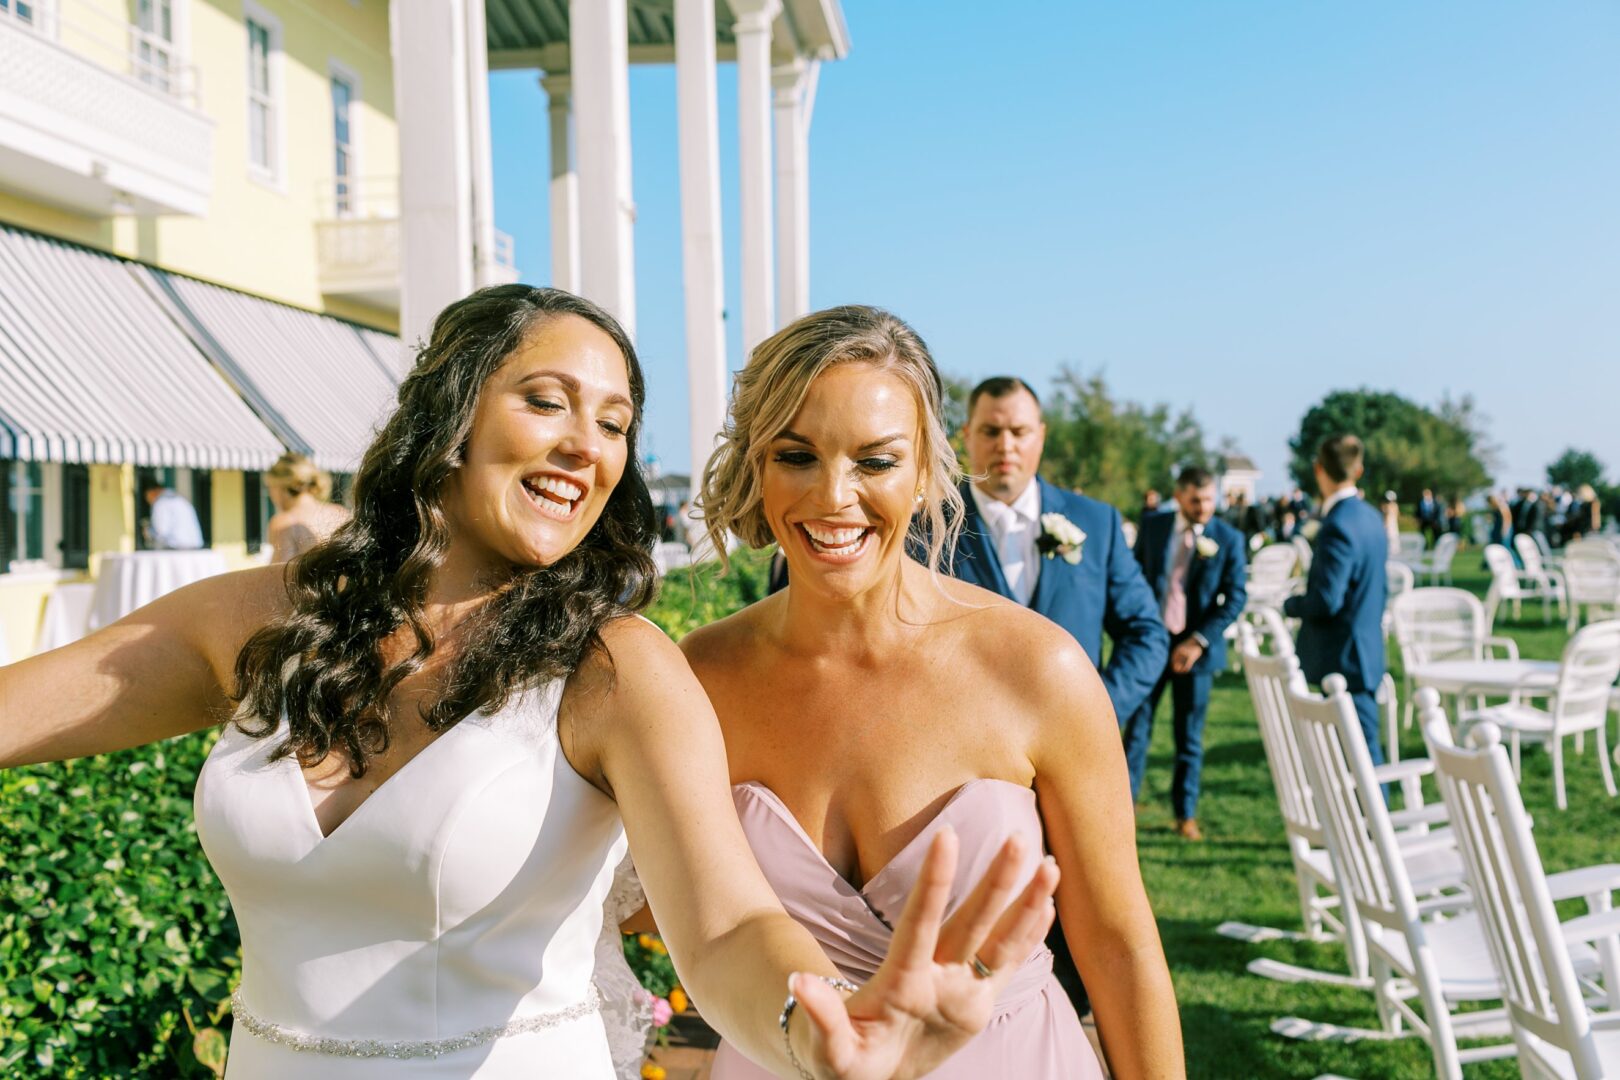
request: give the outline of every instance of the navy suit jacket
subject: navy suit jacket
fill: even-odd
[[[1305,594],[1286,599],[1283,612],[1302,621],[1296,649],[1304,676],[1313,683],[1318,683],[1329,674],[1342,673],[1352,691],[1376,691],[1387,667],[1382,621],[1386,600],[1386,570],[1388,543],[1380,512],[1358,497],[1350,496],[1337,503],[1323,521],[1314,543],[1315,551]]]
[[[1066,629],[1100,668],[1103,632],[1113,641],[1113,650],[1102,677],[1120,721],[1133,714],[1148,696],[1167,665],[1168,640],[1155,599],[1124,540],[1119,512],[1105,503],[1038,481],[1041,513],[1061,513],[1086,534],[1080,564],[1072,565],[1059,557],[1043,558],[1030,607]],[[961,489],[966,506],[964,525],[954,553],[953,571],[958,578],[1012,598],[992,540],[966,482]]]
[[[1219,545],[1219,551],[1207,559],[1194,553],[1189,561],[1185,589],[1187,604],[1187,630],[1203,637],[1207,648],[1192,670],[1197,675],[1223,670],[1227,652],[1224,632],[1241,614],[1246,604],[1246,545],[1242,532],[1216,517],[1205,526],[1203,535]],[[1176,510],[1145,516],[1141,522],[1134,554],[1162,607],[1168,589]]]

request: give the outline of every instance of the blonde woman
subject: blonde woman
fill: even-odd
[[[267,491],[277,513],[270,519],[267,530],[273,564],[287,562],[318,544],[350,518],[346,508],[328,502],[331,488],[330,475],[321,470],[305,455],[290,452],[282,455],[265,475]]]
[[[756,347],[738,382],[722,445],[707,466],[700,505],[717,552],[728,533],[755,547],[778,543],[789,566],[789,588],[688,636],[681,645],[720,718],[739,818],[762,867],[788,912],[813,933],[846,978],[860,984],[876,970],[930,838],[951,829],[959,838],[963,871],[985,865],[1008,837],[1023,838],[1029,875],[1043,846],[1062,870],[1057,907],[1086,984],[1096,988],[1098,1026],[1114,1077],[1183,1075],[1181,1038],[1172,985],[1137,863],[1133,809],[1115,716],[1099,676],[1073,637],[1039,615],[938,571],[961,517],[960,473],[940,416],[940,378],[922,339],[900,319],[871,307],[842,307],[804,317]],[[1051,953],[1041,944],[1019,959],[988,1028],[931,1077],[1084,1078],[1101,1072],[1071,1004],[1051,973]],[[714,1080],[753,1080],[769,1073],[724,1044],[714,1066]],[[970,876],[958,877],[951,904],[962,903]],[[975,957],[978,975],[1007,974]]]

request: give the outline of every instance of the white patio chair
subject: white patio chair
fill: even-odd
[[[1556,562],[1550,559],[1537,541],[1537,536],[1521,533],[1513,536],[1513,547],[1520,559],[1524,573],[1535,580],[1538,588],[1552,594],[1558,603],[1561,616],[1566,614],[1568,605],[1567,587],[1561,568],[1561,560]]]
[[[1496,1034],[1505,1017],[1501,1009],[1461,1011],[1459,1006],[1497,1000],[1501,993],[1478,916],[1471,909],[1472,899],[1458,887],[1420,900],[1382,795],[1362,730],[1342,676],[1332,674],[1324,681],[1324,698],[1297,689],[1289,690],[1288,705],[1336,874],[1364,933],[1379,1016],[1386,1032],[1397,1033],[1407,1024],[1430,1045],[1438,1075],[1446,1080],[1461,1080],[1461,1065],[1515,1055],[1512,1041],[1459,1050],[1457,1037],[1485,1038]]]
[[[1263,548],[1255,554],[1249,565],[1247,580],[1247,609],[1278,608],[1294,589],[1294,573],[1299,557],[1292,545],[1275,544]]]
[[[1402,532],[1398,534],[1396,547],[1390,553],[1390,558],[1407,564],[1416,568],[1421,559],[1426,548],[1426,541],[1422,533],[1412,532]]]
[[[1560,566],[1567,585],[1569,609],[1568,628],[1572,634],[1580,623],[1583,608],[1588,619],[1620,616],[1620,555],[1605,540],[1583,539],[1567,546]]]
[[[1515,776],[1520,774],[1521,740],[1547,741],[1552,755],[1556,804],[1559,809],[1567,809],[1562,743],[1565,737],[1594,732],[1605,789],[1611,798],[1618,794],[1607,746],[1607,716],[1616,678],[1620,676],[1620,620],[1590,624],[1577,632],[1567,643],[1562,654],[1556,686],[1542,708],[1517,700],[1480,710],[1464,724],[1491,721],[1508,733]]]
[[[1437,540],[1433,549],[1425,553],[1420,552],[1410,564],[1416,575],[1427,577],[1431,585],[1437,585],[1443,580],[1450,585],[1452,578],[1451,567],[1460,544],[1460,537],[1455,533],[1448,532],[1441,535]]]
[[[1386,642],[1393,629],[1392,608],[1397,597],[1413,590],[1416,586],[1415,575],[1411,568],[1405,564],[1392,559],[1386,562],[1386,607],[1382,622]]]
[[[1599,1080],[1620,1075],[1620,1011],[1593,1015],[1577,971],[1590,971],[1595,957],[1603,972],[1607,1003],[1613,1009],[1620,991],[1620,911],[1613,910],[1611,893],[1620,886],[1620,865],[1593,866],[1549,876],[1544,871],[1519,791],[1495,726],[1481,723],[1470,735],[1471,750],[1451,746],[1445,717],[1432,695],[1424,704],[1424,730],[1434,732],[1431,746],[1440,789],[1456,820],[1456,832],[1518,1049],[1521,1075],[1539,1080]],[[1560,924],[1553,902],[1585,895],[1590,913]]]
[[[1296,533],[1290,540],[1290,544],[1296,552],[1299,568],[1301,572],[1308,575],[1313,561],[1314,551],[1309,541],[1303,536]]]
[[[1262,630],[1244,620],[1239,633],[1245,673],[1294,868],[1304,935],[1227,921],[1217,929],[1226,936],[1252,941],[1302,937],[1312,941],[1340,940],[1344,945],[1349,976],[1286,964],[1269,959],[1257,959],[1248,965],[1249,972],[1282,981],[1324,982],[1370,989],[1368,959],[1359,923],[1346,908],[1326,847],[1326,841],[1288,714],[1288,689],[1306,690],[1285,624],[1274,610],[1261,620],[1269,652],[1262,652]],[[1393,814],[1394,826],[1406,830],[1399,841],[1416,887],[1427,893],[1452,888],[1460,880],[1461,866],[1447,831],[1430,827],[1443,822],[1443,805],[1423,805],[1419,777],[1430,770],[1426,760],[1380,766],[1377,772],[1380,782],[1403,782],[1410,808]]]
[[[1447,587],[1416,588],[1396,598],[1390,608],[1392,628],[1403,670],[1402,696],[1406,699],[1405,726],[1410,727],[1415,715],[1412,705],[1413,684],[1411,674],[1416,665],[1447,660],[1519,659],[1517,643],[1511,638],[1488,635],[1484,606],[1467,590]],[[1483,700],[1476,699],[1473,709],[1482,708]]]
[[[1512,553],[1502,544],[1490,544],[1484,550],[1484,558],[1492,577],[1485,601],[1487,623],[1494,628],[1495,617],[1503,602],[1512,602],[1514,620],[1522,618],[1522,602],[1527,599],[1540,599],[1543,607],[1543,622],[1550,621],[1551,603],[1557,601],[1561,617],[1566,612],[1567,598],[1565,590],[1544,573],[1538,577],[1527,569],[1522,570],[1515,564]]]

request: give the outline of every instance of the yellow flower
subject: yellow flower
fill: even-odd
[[[689,1006],[689,1000],[683,989],[678,985],[669,992],[668,1000],[674,1012],[678,1014],[684,1013]]]
[[[666,1080],[666,1070],[662,1067],[652,1062],[643,1063],[640,1074],[643,1080]]]
[[[650,940],[649,947],[656,955],[667,955],[667,949],[661,939],[655,937]]]
[[[643,948],[651,948],[653,940],[650,934],[642,933],[637,936],[637,943]]]

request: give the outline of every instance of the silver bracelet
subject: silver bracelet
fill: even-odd
[[[797,1057],[793,1049],[789,1032],[790,1020],[798,1005],[797,998],[790,989],[779,1017],[779,1025],[782,1032],[787,1056],[789,1061],[803,1080],[815,1080],[814,1075],[806,1069]],[[851,982],[842,978],[814,975],[837,990],[854,993],[860,988]]]

